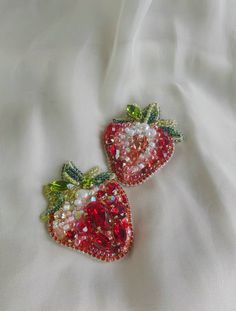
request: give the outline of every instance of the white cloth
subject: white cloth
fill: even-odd
[[[236,112],[235,107],[236,85],[236,2],[219,0],[131,0],[127,1],[95,0],[0,0],[0,147],[1,182],[0,239],[1,246],[0,311],[144,311],[236,311],[236,226],[235,191],[236,179],[235,150]],[[142,105],[155,101],[160,102],[163,117],[176,119],[186,138],[176,149],[175,156],[168,165],[144,184],[127,190],[133,213],[135,240],[133,251],[122,261],[108,264],[97,262],[88,257],[59,246],[51,240],[38,216],[47,206],[41,191],[42,185],[59,177],[61,166],[66,160],[73,160],[83,171],[97,164],[106,169],[106,163],[101,144],[101,133],[108,121],[122,112],[128,103],[134,101]]]

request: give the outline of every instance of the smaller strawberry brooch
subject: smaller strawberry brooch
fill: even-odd
[[[183,134],[176,130],[176,123],[172,120],[160,119],[160,109],[158,105],[154,103],[142,109],[135,104],[127,106],[127,116],[122,120],[115,119],[109,124],[105,130],[103,138],[106,151],[112,172],[116,174],[118,180],[123,184],[129,186],[133,186],[142,183],[156,171],[165,165],[173,155],[176,143],[183,141]]]
[[[48,201],[48,206],[45,212],[41,215],[41,219],[47,223],[49,233],[54,240],[60,244],[87,254],[100,260],[110,262],[121,258],[130,250],[133,240],[133,234],[130,207],[126,194],[120,185],[115,181],[113,173],[108,172],[100,173],[98,168],[96,167],[83,174],[72,162],[68,162],[63,167],[61,180],[52,182],[44,187],[44,193]]]

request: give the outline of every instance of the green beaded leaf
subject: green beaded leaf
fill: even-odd
[[[130,118],[134,120],[138,120],[139,121],[141,117],[142,113],[141,114],[141,110],[137,105],[133,104],[129,104],[128,106],[127,104],[127,110],[126,108],[127,114]]]
[[[156,123],[158,127],[172,127],[176,126],[176,122],[175,120],[165,119],[158,119]]]
[[[114,174],[109,172],[104,172],[102,173],[101,173],[94,177],[93,181],[94,185],[98,186],[99,185],[106,181],[107,180],[113,179],[114,178]]]
[[[41,214],[40,219],[43,221],[47,221],[48,219],[47,215],[49,215],[57,211],[62,205],[65,200],[65,197],[63,192],[51,190],[50,184],[46,186],[44,186],[44,193],[48,200],[48,206],[45,212]]]
[[[54,181],[48,184],[48,188],[49,187],[51,191],[62,191],[67,190],[67,188],[68,182],[61,180],[57,181]]]
[[[183,141],[183,137],[184,138],[182,133],[174,128],[175,127],[160,127],[165,131],[172,137],[173,137],[173,138],[176,143],[179,142]]]
[[[63,180],[68,181],[68,182],[76,185],[82,181],[83,179],[83,174],[71,161],[65,164],[64,165],[62,169],[62,176]]]
[[[160,110],[159,106],[155,103],[149,105],[142,110],[142,113],[141,122],[145,122],[149,124],[155,123],[159,118],[160,116]]]
[[[94,167],[93,167],[84,173],[84,177],[82,178],[88,177],[92,178],[99,174],[100,170],[101,169],[97,166],[96,166]]]

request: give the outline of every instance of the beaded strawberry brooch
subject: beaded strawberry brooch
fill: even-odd
[[[156,171],[167,163],[174,153],[175,143],[182,141],[183,135],[175,129],[176,123],[172,120],[160,119],[160,110],[157,104],[150,104],[142,110],[136,105],[127,105],[127,118],[119,120],[115,119],[106,127],[104,135],[104,142],[111,169],[116,175],[118,180],[123,184],[129,186],[133,186],[142,183]]]
[[[48,200],[48,207],[45,212],[41,215],[41,219],[48,222],[48,229],[49,233],[54,240],[60,244],[87,254],[104,261],[113,261],[122,258],[128,251],[132,245],[133,235],[130,209],[127,197],[123,189],[114,179],[114,174],[108,172],[100,173],[97,167],[93,168],[84,174],[71,162],[65,164],[62,170],[62,179],[58,181],[54,181],[44,187],[44,193]]]
[[[48,206],[46,210],[41,216],[41,220],[46,222],[50,236],[58,243],[65,246],[89,255],[97,259],[108,262],[117,260],[125,256],[131,248],[133,241],[133,234],[131,214],[128,198],[120,184],[132,186],[142,183],[156,171],[167,163],[174,153],[176,143],[183,140],[183,135],[176,128],[176,123],[172,120],[160,119],[160,110],[157,104],[151,104],[142,109],[136,105],[128,105],[126,118],[120,119],[114,119],[106,128],[103,136],[103,140],[111,171],[101,173],[96,166],[83,174],[72,162],[66,163],[62,169],[61,179],[50,183],[44,187],[44,193],[48,201]]]

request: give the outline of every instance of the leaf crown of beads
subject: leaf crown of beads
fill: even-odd
[[[136,104],[131,104],[127,105],[126,112],[126,117],[123,119],[112,119],[115,123],[136,122],[151,124],[155,124],[169,134],[173,138],[175,142],[181,142],[183,139],[183,135],[180,131],[176,130],[176,122],[173,120],[165,119],[161,119],[160,116],[160,108],[158,104],[154,103],[152,103],[142,109]]]

